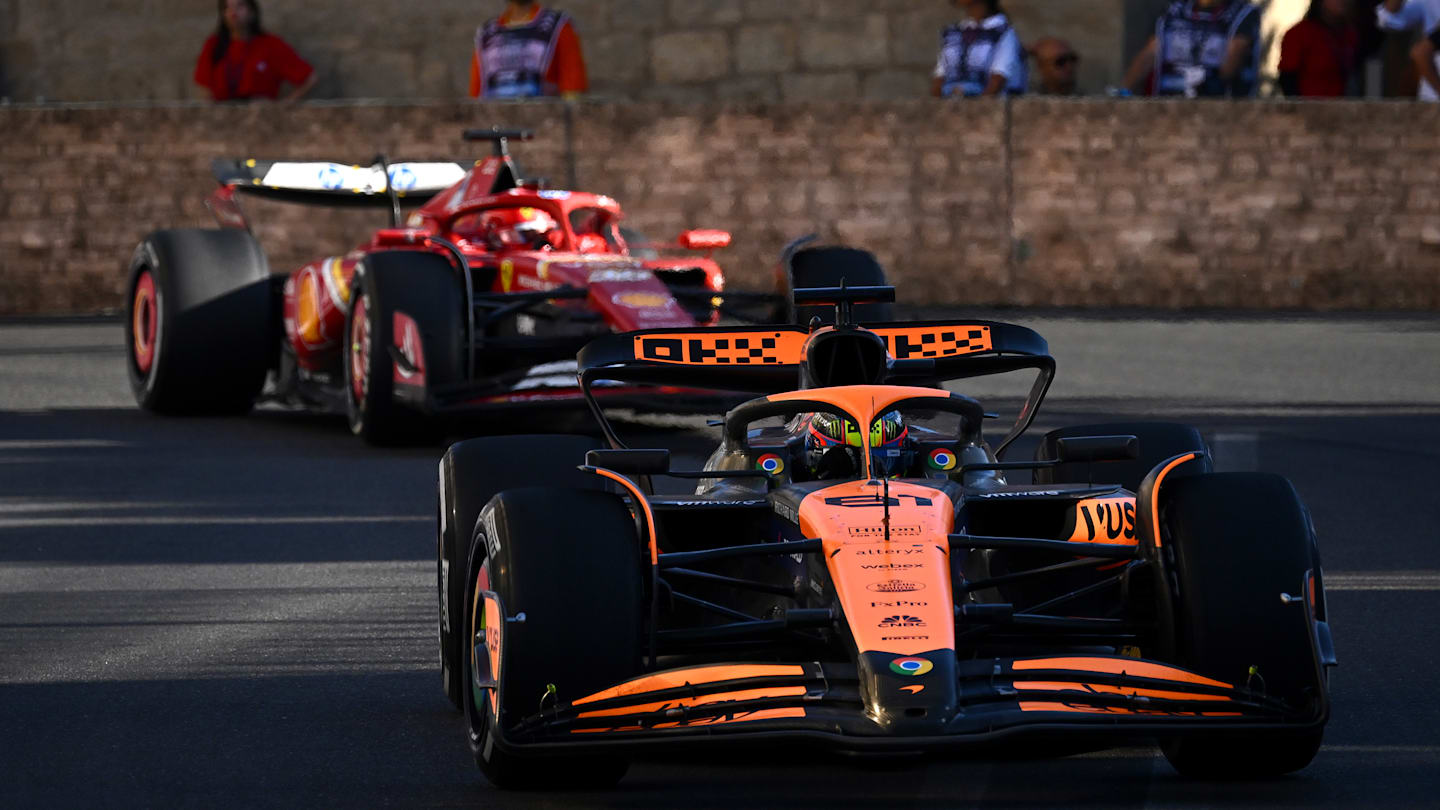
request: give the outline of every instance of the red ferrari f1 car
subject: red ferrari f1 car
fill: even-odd
[[[168,413],[219,413],[248,411],[272,379],[267,396],[295,405],[347,413],[354,432],[379,443],[407,437],[434,417],[470,415],[498,408],[555,404],[584,407],[575,379],[575,353],[597,334],[638,329],[709,326],[741,300],[760,304],[772,297],[731,292],[711,254],[731,242],[724,231],[690,230],[679,235],[670,258],[629,243],[618,203],[606,195],[551,189],[542,181],[523,179],[506,146],[510,139],[530,139],[525,131],[474,130],[465,138],[493,142],[495,154],[474,164],[375,161],[370,167],[320,162],[216,161],[214,169],[221,186],[207,201],[221,229],[156,231],[138,245],[127,289],[127,363],[135,398],[144,409]],[[323,257],[285,275],[273,275],[240,207],[241,194],[326,206],[379,206],[390,210],[393,224],[350,253]],[[683,412],[688,392],[671,387],[611,386],[602,396],[651,409]],[[402,205],[424,203],[406,215]]]
[[[846,309],[894,294],[890,288],[798,290],[796,304],[838,306],[837,326],[648,330],[597,338],[579,356],[586,391],[601,380],[748,390],[762,395],[727,412],[717,448],[701,470],[674,470],[667,450],[626,449],[592,397],[611,447],[587,451],[583,438],[553,437],[474,439],[451,447],[440,470],[440,632],[446,689],[464,712],[470,749],[483,772],[498,786],[614,781],[637,752],[727,744],[813,744],[860,752],[943,752],[1018,742],[1097,747],[1155,739],[1179,772],[1203,777],[1269,776],[1303,768],[1317,752],[1329,713],[1328,668],[1334,663],[1322,570],[1309,514],[1285,478],[1260,473],[1213,473],[1199,432],[1175,423],[1116,423],[1063,428],[1045,435],[1033,461],[1001,460],[1034,418],[1056,368],[1043,337],[1021,326],[984,320],[854,325]],[[940,383],[1011,371],[1034,371],[1037,379],[1014,425],[991,451],[981,403]],[[659,476],[699,479],[693,493],[659,496],[649,482]]]

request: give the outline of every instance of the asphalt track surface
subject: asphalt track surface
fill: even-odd
[[[264,409],[239,420],[174,420],[136,411],[124,375],[120,325],[113,323],[0,324],[0,807],[493,807],[864,806],[925,808],[971,806],[1432,806],[1440,803],[1440,474],[1440,320],[1427,318],[1171,319],[1010,316],[1049,337],[1061,372],[1037,429],[1120,416],[1190,420],[1212,437],[1220,469],[1264,469],[1290,476],[1315,514],[1325,558],[1340,666],[1334,683],[1334,716],[1319,758],[1298,775],[1272,781],[1212,784],[1182,780],[1149,748],[1066,757],[909,761],[882,766],[802,751],[638,762],[617,791],[503,794],[488,787],[467,756],[459,721],[440,692],[435,646],[433,515],[438,447],[383,451],[365,447],[338,420]],[[700,455],[710,440],[704,429],[631,426],[632,433]],[[1004,402],[1015,390],[991,387],[977,391]]]

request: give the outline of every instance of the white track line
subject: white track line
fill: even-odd
[[[72,440],[0,440],[0,451],[19,450],[78,449],[108,448],[125,447],[130,443],[111,440],[87,439],[76,439]]]
[[[409,515],[386,515],[366,516],[350,515],[328,516],[208,516],[132,516],[78,517],[0,517],[0,529],[15,528],[56,528],[98,526],[245,525],[302,525],[424,523],[434,523],[435,516]]]
[[[1411,571],[1361,572],[1325,572],[1325,588],[1330,591],[1433,591],[1440,590],[1440,571],[1427,570]]]

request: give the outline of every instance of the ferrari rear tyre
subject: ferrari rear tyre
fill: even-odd
[[[575,700],[640,674],[644,583],[635,523],[625,504],[615,495],[594,491],[539,488],[503,491],[483,510],[471,552],[466,600],[466,638],[477,639],[476,592],[490,589],[499,594],[512,621],[506,621],[500,643],[503,656],[499,700],[493,702],[489,691],[475,688],[473,647],[463,656],[464,708],[471,751],[483,774],[499,788],[606,786],[619,781],[629,766],[624,759],[603,755],[577,757],[527,756],[498,742],[495,728],[508,728],[547,707]]]
[[[540,486],[603,490],[603,478],[577,470],[587,452],[600,446],[595,440],[582,436],[544,435],[491,437],[467,440],[451,445],[440,462],[438,486],[439,491],[437,569],[440,659],[444,691],[457,709],[462,708],[461,631],[465,609],[466,572],[474,529],[481,510],[501,489]]]
[[[139,245],[131,264],[126,303],[125,336],[128,375],[137,404],[145,410],[174,415],[241,414],[251,409],[263,386],[278,347],[277,304],[265,255],[254,238],[242,230],[169,230],[152,233]]]
[[[1036,451],[1036,460],[1055,458],[1058,451],[1058,439],[1071,437],[1113,435],[1132,435],[1137,436],[1139,455],[1135,460],[1095,463],[1075,462],[1034,470],[1033,479],[1035,484],[1074,483],[1119,484],[1132,492],[1138,492],[1140,484],[1155,466],[1179,454],[1193,451],[1208,453],[1208,448],[1198,430],[1190,425],[1161,422],[1130,422],[1070,426],[1050,431],[1043,438]],[[1208,456],[1181,465],[1171,472],[1170,478],[1210,472]]]
[[[418,251],[393,251],[371,254],[358,265],[353,296],[345,321],[343,371],[349,423],[352,432],[377,445],[395,445],[424,441],[433,437],[418,403],[407,405],[397,401],[396,380],[402,341],[396,340],[397,315],[413,320],[420,336],[418,351],[424,368],[418,384],[422,400],[428,384],[453,382],[460,374],[463,362],[464,325],[460,286],[446,258]]]
[[[783,323],[805,325],[817,316],[823,324],[834,324],[835,311],[833,306],[794,306],[793,297],[794,289],[837,287],[843,282],[850,287],[887,285],[885,272],[871,253],[860,249],[845,247],[801,248],[790,257],[788,268],[783,268],[778,293],[782,298]],[[852,312],[856,321],[862,323],[886,322],[892,320],[892,306],[887,303],[857,304]]]
[[[1176,662],[1199,673],[1283,699],[1297,714],[1316,707],[1327,689],[1303,611],[1312,610],[1320,595],[1309,596],[1306,575],[1317,557],[1309,521],[1294,488],[1284,477],[1257,473],[1224,473],[1187,477],[1167,483],[1162,491],[1164,523],[1169,532],[1165,547],[1172,560]],[[1274,730],[1179,738],[1161,742],[1166,758],[1183,775],[1204,778],[1251,778],[1281,775],[1306,767],[1320,747],[1323,728]],[[1282,594],[1302,596],[1297,602],[1284,602]]]

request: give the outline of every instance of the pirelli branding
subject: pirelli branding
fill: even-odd
[[[636,359],[654,362],[690,365],[773,365],[798,363],[801,358],[806,335],[793,332],[731,332],[714,331],[702,333],[682,333],[639,335],[634,338],[634,355]]]
[[[951,357],[989,351],[993,348],[990,326],[955,325],[929,327],[878,327],[873,330],[885,340],[887,349],[891,356],[898,360]]]

